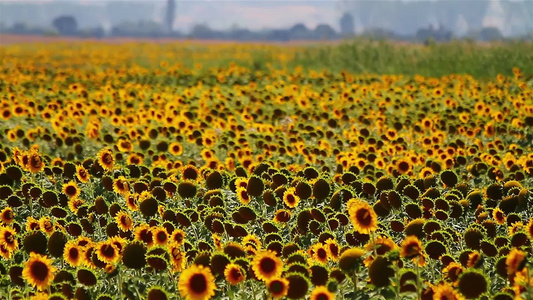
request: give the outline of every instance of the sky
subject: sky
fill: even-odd
[[[176,0],[177,12],[173,29],[183,32],[187,32],[196,24],[205,24],[212,28],[222,30],[238,27],[254,30],[288,28],[297,23],[302,23],[312,30],[319,24],[328,24],[336,30],[340,29],[339,20],[346,7],[366,1],[401,1],[398,0],[244,0]],[[137,0],[0,0],[0,9],[2,4],[15,3],[33,3],[16,10],[12,10],[8,13],[0,11],[0,23],[11,24],[21,19],[29,23],[34,22],[38,25],[49,24],[58,14],[71,14],[76,16],[80,27],[93,27],[97,24],[102,25],[107,29],[121,21],[134,21],[142,19],[163,22],[167,0],[155,0],[131,2]],[[489,13],[483,21],[483,26],[493,26],[504,28],[510,19],[506,21],[502,16],[502,11],[497,0],[448,0],[456,2],[459,6],[470,1],[489,1],[494,2]],[[383,26],[393,21],[386,18],[379,12],[368,13],[361,11],[358,17],[367,16],[373,19],[376,26]],[[437,18],[433,15],[416,15],[417,24],[438,24]],[[525,19],[522,15],[520,24],[512,26],[524,27],[529,18],[527,13]],[[456,24],[448,25],[457,31],[461,29],[461,18]],[[110,3],[123,3],[123,6],[115,5],[113,9],[104,9]],[[533,0],[510,0],[531,2],[530,16],[533,9]],[[388,16],[395,16],[395,11],[387,11]],[[410,17],[404,23],[416,22]],[[405,1],[434,1],[432,0],[400,0]],[[402,28],[389,28],[400,32]],[[486,12],[475,12],[484,16]],[[80,10],[80,4],[86,7]]]
[[[341,14],[340,1],[332,0],[291,0],[287,1],[273,0],[200,0],[187,1],[177,0],[177,13],[174,27],[185,31],[198,23],[208,24],[211,28],[222,29],[228,29],[234,27],[243,27],[254,30],[277,28],[286,28],[300,22],[312,28],[321,23],[326,23],[337,29],[339,16]],[[110,2],[133,2],[129,0],[0,0],[0,4],[5,3],[30,3],[37,4],[64,3],[66,7],[70,4],[77,3],[89,6],[103,6]],[[152,15],[150,19],[156,21],[162,21],[167,0],[152,0],[143,2],[149,2],[155,7],[146,13]],[[3,15],[4,19],[9,21],[15,17]],[[2,20],[2,14],[0,10],[0,23]]]

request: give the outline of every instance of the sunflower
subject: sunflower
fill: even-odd
[[[114,165],[115,159],[111,150],[107,149],[102,149],[97,155],[98,161],[101,166],[104,170],[108,171],[112,170]]]
[[[149,247],[150,247],[154,244],[153,238],[153,234],[151,230],[149,225],[144,223],[139,225],[135,227],[134,232],[135,239],[144,243]]]
[[[16,237],[16,233],[15,229],[8,227],[0,227],[0,245],[4,247],[4,249],[5,249],[11,252],[15,252],[18,248],[18,241]]]
[[[283,200],[286,206],[290,208],[294,208],[298,206],[300,199],[300,198],[297,194],[296,196],[296,191],[295,187],[291,187],[286,190],[283,195]]]
[[[274,279],[270,279],[267,283],[267,287],[270,294],[274,299],[282,298],[286,296],[288,292],[289,286],[289,282],[287,279],[283,278],[272,278]]]
[[[3,224],[11,224],[14,220],[14,213],[11,207],[5,207],[0,213],[0,220],[2,223]]]
[[[389,237],[388,236],[380,235],[372,241],[371,241],[364,245],[365,250],[370,252],[375,250],[377,255],[384,255],[389,252],[398,248],[397,244]]]
[[[502,225],[506,223],[506,218],[505,214],[501,209],[497,207],[498,208],[494,208],[492,212],[492,215],[497,224]]]
[[[236,189],[238,189],[240,187],[247,189],[248,183],[248,179],[243,177],[239,177],[235,180],[234,184]]]
[[[231,263],[227,264],[224,270],[224,274],[226,281],[227,281],[232,285],[236,285],[245,280],[245,274],[241,266],[235,263]]]
[[[401,175],[406,174],[410,172],[412,168],[410,161],[406,159],[401,159],[396,162],[396,169]]]
[[[130,211],[137,211],[138,209],[138,201],[139,195],[137,194],[129,194],[125,196],[126,205]]]
[[[84,204],[84,201],[80,199],[75,197],[76,198],[71,198],[68,202],[68,206],[71,211],[75,213],[77,213],[78,209]]]
[[[156,227],[151,229],[153,235],[153,239],[154,239],[156,245],[160,245],[161,246],[166,245],[169,240],[169,236],[168,233],[164,227],[160,226]]]
[[[96,254],[99,260],[108,264],[114,264],[118,261],[120,257],[119,255],[119,251],[116,245],[107,241],[103,241],[98,243],[97,243],[95,247]]]
[[[216,286],[215,283],[215,279],[211,272],[209,268],[203,266],[195,265],[191,265],[190,267],[183,271],[180,275],[178,282],[178,289],[181,297],[183,297],[187,300],[200,300],[209,299],[215,295]]]
[[[195,166],[191,165],[187,165],[181,168],[181,179],[186,180],[193,180],[195,181],[199,179],[199,171]]]
[[[170,242],[178,243],[176,244],[179,246],[180,246],[184,244],[186,235],[184,231],[180,229],[175,229],[172,233],[170,238]]]
[[[108,242],[112,244],[116,247],[119,252],[119,254],[122,254],[123,250],[127,243],[127,240],[117,235],[115,236],[114,236],[109,239],[108,238]]]
[[[464,267],[459,263],[455,262],[450,262],[442,271],[444,277],[450,279],[452,282],[457,280],[458,279],[460,274],[464,271]]]
[[[140,155],[136,153],[130,153],[127,158],[127,163],[131,165],[141,165],[143,162],[143,157]]]
[[[242,243],[244,245],[251,245],[257,250],[261,249],[261,245],[262,246],[260,239],[255,235],[249,234],[243,238]]]
[[[316,286],[311,293],[310,298],[310,300],[334,300],[335,298],[335,294],[329,291],[327,287],[325,286]]]
[[[247,192],[245,188],[239,187],[236,192],[237,194],[237,198],[243,205],[247,205],[251,200],[251,199]]]
[[[176,242],[172,242],[167,246],[167,250],[170,256],[172,265],[173,265],[172,271],[175,272],[180,272],[185,268],[186,264],[186,253],[181,250],[181,245],[180,245]]]
[[[526,232],[529,237],[530,241],[533,241],[533,218],[531,218],[526,226],[525,231],[526,229]]]
[[[349,208],[349,215],[355,230],[362,234],[369,234],[377,230],[378,226],[377,215],[370,205],[366,201],[355,200]]]
[[[69,197],[69,199],[77,198],[80,194],[81,192],[77,185],[75,181],[69,181],[68,183],[64,184],[62,188],[62,192]]]
[[[177,156],[181,155],[183,152],[183,148],[180,143],[174,142],[169,145],[169,151],[172,155]]]
[[[71,266],[74,267],[81,265],[83,258],[83,251],[84,253],[83,247],[82,247],[78,245],[78,241],[74,240],[69,240],[66,244],[64,248],[63,255],[64,260]]]
[[[50,217],[41,217],[39,220],[39,226],[41,230],[42,231],[47,234],[49,235],[53,233],[54,231],[54,225]]]
[[[352,272],[357,269],[357,268],[361,263],[363,259],[362,258],[366,253],[364,249],[358,248],[351,248],[342,252],[339,259],[339,268],[343,271],[347,273]]]
[[[127,213],[123,211],[119,211],[115,216],[115,220],[120,230],[124,232],[131,231],[133,228],[133,220],[131,216]]]
[[[31,285],[41,291],[47,288],[54,276],[56,269],[52,264],[53,260],[39,254],[32,252],[31,251],[29,260],[25,264],[22,273],[22,277]]]
[[[324,242],[326,248],[328,252],[328,257],[333,260],[337,260],[339,256],[339,251],[340,251],[338,243],[333,239],[331,237]]]
[[[422,244],[418,238],[418,237],[413,235],[411,236],[407,236],[403,241],[401,245],[401,249],[400,253],[401,257],[410,258],[415,258],[421,255],[422,255],[423,248]]]
[[[509,253],[507,256],[506,261],[506,267],[507,273],[508,275],[512,275],[519,271],[520,271],[524,268],[527,261],[526,256],[527,258],[527,253],[516,248],[513,248]]]
[[[252,262],[252,268],[256,276],[259,280],[266,281],[280,276],[282,272],[283,268],[283,264],[280,258],[276,256],[275,252],[271,251],[264,251],[257,253]]]
[[[117,193],[121,195],[126,196],[128,195],[130,191],[128,182],[124,176],[119,176],[118,178],[113,181],[113,190]]]
[[[314,260],[323,264],[327,263],[329,257],[327,249],[322,243],[319,243],[315,244],[309,249],[311,256]]]
[[[90,177],[89,173],[82,165],[78,165],[77,167],[76,165],[76,176],[79,181],[83,183],[85,183],[89,182]]]
[[[45,166],[41,156],[38,152],[34,150],[30,151],[28,163],[27,165],[30,172],[33,173],[38,173],[42,171],[43,171]]]
[[[434,292],[433,299],[436,300],[465,300],[464,296],[461,295],[458,291],[454,290],[452,286],[446,283],[442,283],[435,287],[434,288]]]

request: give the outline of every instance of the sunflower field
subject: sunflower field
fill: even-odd
[[[0,56],[0,299],[190,299],[303,299],[322,300],[345,299],[533,299],[533,90],[532,69],[524,68],[511,49],[503,58],[517,64],[488,70],[485,76],[469,75],[467,67],[442,75],[443,68],[432,74],[421,57],[431,55],[432,48],[389,50],[401,52],[401,68],[416,64],[421,74],[414,74],[382,61],[382,68],[328,56],[329,51],[359,53],[345,45],[329,46],[329,50],[300,45],[218,44],[110,44],[92,43],[1,46]],[[470,54],[481,60],[499,52],[485,45]]]

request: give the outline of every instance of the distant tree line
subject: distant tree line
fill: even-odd
[[[355,36],[353,17],[349,14],[344,14],[340,20],[340,32],[335,31],[330,25],[321,24],[312,29],[301,23],[285,29],[253,31],[248,29],[235,26],[228,30],[219,30],[211,29],[207,24],[196,24],[188,34],[172,30],[174,15],[168,14],[163,24],[152,21],[124,22],[114,26],[106,33],[102,27],[80,29],[76,20],[73,16],[63,15],[54,19],[50,28],[37,28],[28,26],[22,23],[15,23],[10,27],[0,26],[0,33],[72,36],[99,38],[106,37],[163,38],[223,40],[250,41],[281,41],[304,40],[334,40],[347,37]],[[437,27],[431,26],[421,28],[412,36],[401,36],[390,30],[379,28],[367,28],[359,35],[374,39],[393,39],[427,43],[433,41],[437,42],[448,41],[454,39],[453,32],[441,25]],[[499,29],[494,27],[487,27],[470,33],[466,37],[471,39],[487,41],[503,40],[503,36]],[[529,34],[526,39],[533,39],[533,34]],[[173,5],[173,1],[169,1],[169,5]]]

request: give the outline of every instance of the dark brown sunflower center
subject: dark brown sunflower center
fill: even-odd
[[[103,155],[102,160],[105,164],[110,165],[112,162],[113,164],[113,158],[111,154],[107,153]]]
[[[152,241],[152,234],[151,232],[147,230],[143,230],[140,235],[140,236],[143,241],[143,242],[148,243]]]
[[[79,256],[79,252],[77,248],[71,248],[69,251],[69,257],[74,260],[77,260]]]
[[[239,280],[240,280],[242,276],[242,274],[240,270],[236,268],[232,268],[234,269],[231,269],[230,275],[231,279],[236,280],[234,281]]]
[[[131,226],[131,222],[130,218],[129,218],[126,216],[122,216],[121,219],[120,219],[123,226],[128,227],[130,224]]]
[[[72,186],[67,186],[65,190],[66,194],[70,196],[71,196],[75,195],[77,190],[76,187]]]
[[[14,241],[14,237],[11,233],[11,232],[6,231],[4,234],[4,240],[5,240],[7,244],[13,244]]]
[[[197,173],[194,169],[188,168],[183,173],[183,177],[187,179],[191,179],[193,180],[197,179],[198,174]]]
[[[32,156],[31,159],[31,166],[35,168],[39,168],[41,165],[41,158],[37,156]]]
[[[205,292],[207,287],[207,282],[205,276],[202,274],[194,274],[190,279],[190,287],[194,294],[201,294]]]
[[[276,266],[275,262],[273,259],[266,257],[268,258],[263,258],[260,262],[260,268],[263,273],[267,273],[268,274],[272,273],[275,270]]]
[[[318,300],[329,300],[329,299],[328,295],[324,293],[321,293],[317,295],[315,299]]]
[[[180,242],[183,240],[183,236],[180,234],[176,234],[174,238],[175,241]]]
[[[157,237],[158,241],[159,241],[163,242],[167,240],[167,235],[163,232],[158,232]]]
[[[287,195],[287,202],[291,204],[295,202],[295,198],[292,194],[288,194],[290,195]]]
[[[273,281],[270,285],[270,290],[273,294],[277,294],[282,292],[284,287],[282,282],[278,281]]]
[[[363,226],[369,226],[371,223],[372,219],[370,214],[368,210],[366,209],[359,209],[356,213],[356,217],[359,224]]]
[[[318,257],[322,259],[328,258],[327,257],[327,253],[325,249],[318,249],[317,254]]]
[[[110,258],[114,257],[115,253],[115,249],[110,245],[103,245],[101,248],[101,252],[103,256]]]
[[[2,219],[7,220],[8,220],[8,221],[13,219],[13,215],[12,211],[7,211],[3,214]]]
[[[30,270],[31,276],[34,280],[40,281],[44,281],[48,274],[48,266],[44,263],[40,261],[36,261],[31,264]]]
[[[406,162],[400,162],[399,166],[398,164],[400,170],[403,171],[408,171],[409,169],[409,164]]]

